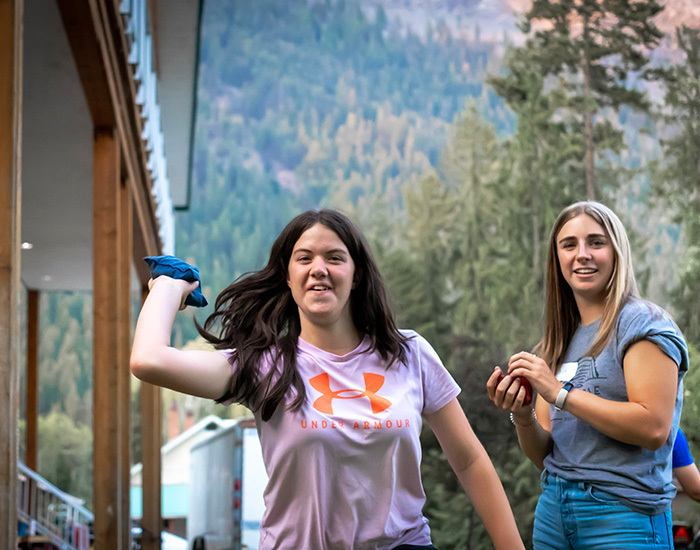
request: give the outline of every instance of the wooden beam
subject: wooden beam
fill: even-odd
[[[119,415],[121,411],[119,405],[119,303],[118,298],[119,218],[120,155],[119,142],[112,129],[97,128],[94,138],[93,181],[93,303],[94,310],[93,381],[94,400],[93,415],[94,449],[93,454],[94,536],[95,548],[102,550],[119,550],[124,534],[120,526],[122,497]]]
[[[121,529],[125,535],[121,540],[121,550],[130,550],[131,544],[130,506],[131,428],[130,377],[129,364],[131,342],[130,285],[131,281],[132,235],[133,224],[131,191],[128,182],[122,182],[119,189],[119,253],[117,265],[118,332],[119,346],[118,395],[119,409],[119,430],[121,467],[120,472],[122,488],[121,495]]]
[[[64,28],[72,50],[73,56],[87,104],[95,127],[113,127],[116,123],[115,114],[109,86],[107,73],[108,67],[105,66],[101,52],[99,38],[95,30],[93,15],[87,2],[80,2],[57,0]]]
[[[38,406],[38,352],[39,344],[38,340],[39,316],[39,291],[30,289],[27,293],[27,364],[26,387],[26,446],[25,463],[27,467],[35,471],[37,470],[37,436]]]
[[[132,187],[135,217],[140,227],[138,237],[144,241],[144,247],[149,255],[158,254],[161,248],[155,211],[156,207],[150,192],[152,181],[146,165],[148,156],[142,139],[143,121],[136,100],[136,90],[133,78],[133,70],[128,61],[127,41],[118,3],[113,0],[87,0],[80,2],[73,0],[57,0],[62,19],[77,66],[83,89],[95,92],[86,94],[95,127],[111,126],[113,121],[120,139],[127,177]]]
[[[20,318],[19,309],[21,281],[20,276],[21,170],[21,132],[22,62],[23,40],[22,26],[23,18],[23,0],[0,0],[0,414],[3,419],[0,426],[0,546],[8,549],[16,547],[17,525],[17,466],[18,448],[17,433],[19,409]]]

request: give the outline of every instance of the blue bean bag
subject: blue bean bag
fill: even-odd
[[[201,290],[201,284],[198,267],[189,264],[171,255],[143,257],[149,267],[152,280],[162,275],[177,279],[182,279],[189,282],[200,281],[200,285],[186,297],[185,304],[197,307],[205,307],[208,303]]]

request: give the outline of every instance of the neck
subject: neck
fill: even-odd
[[[355,349],[361,341],[362,337],[355,327],[351,322],[347,325],[341,326],[335,324],[328,326],[302,322],[302,326],[300,337],[308,343],[320,349],[336,355],[343,355]]]
[[[602,316],[604,311],[604,302],[601,300],[590,301],[582,297],[577,296],[575,297],[582,325],[588,325],[594,322]]]

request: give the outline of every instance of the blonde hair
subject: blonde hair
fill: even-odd
[[[605,289],[606,293],[603,312],[598,330],[587,355],[596,356],[602,352],[614,331],[619,314],[628,299],[640,296],[633,271],[631,250],[627,233],[622,223],[615,213],[603,204],[591,201],[573,203],[560,213],[552,229],[549,242],[546,279],[546,297],[544,334],[534,351],[548,363],[556,373],[563,361],[565,353],[580,322],[580,315],[574,297],[573,291],[564,278],[559,264],[557,252],[557,237],[563,226],[570,220],[582,214],[587,215],[603,228],[612,246],[614,253],[612,273]]]

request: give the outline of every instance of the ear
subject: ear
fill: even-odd
[[[353,282],[351,288],[351,289],[355,289],[361,281],[362,277],[361,273],[357,270],[356,270],[353,276]]]

